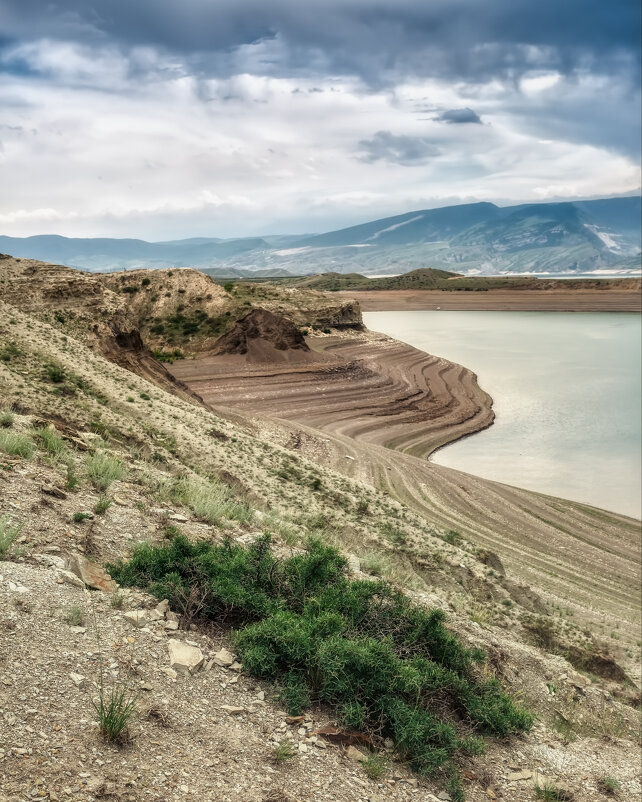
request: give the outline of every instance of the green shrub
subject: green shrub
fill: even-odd
[[[9,515],[5,514],[0,516],[0,560],[4,560],[10,557],[15,548],[14,544],[22,528],[22,524],[13,523]]]
[[[52,382],[58,384],[64,382],[66,377],[66,373],[64,368],[60,365],[55,363],[53,363],[46,366],[45,371],[46,377]]]
[[[130,561],[108,566],[111,576],[122,585],[139,585],[180,611],[192,599],[201,618],[223,620],[238,627],[233,639],[248,673],[275,682],[289,714],[298,715],[315,701],[334,707],[346,726],[393,738],[399,752],[416,771],[428,775],[450,776],[457,753],[479,752],[481,740],[470,737],[470,729],[502,737],[531,728],[533,718],[513,702],[496,680],[484,679],[474,667],[485,659],[482,651],[465,647],[444,625],[445,613],[416,606],[406,596],[383,581],[349,580],[346,562],[335,549],[311,540],[308,552],[280,561],[273,556],[267,534],[247,549],[229,541],[221,545],[190,541],[180,535],[163,547],[137,546]],[[456,776],[449,781],[453,799],[462,799]]]
[[[85,622],[85,616],[83,608],[78,605],[72,605],[64,616],[64,620],[71,626],[83,626]]]
[[[86,512],[77,512],[73,514],[72,518],[74,522],[79,523],[89,519],[93,518],[93,514]]]
[[[122,480],[126,474],[126,468],[120,459],[103,451],[98,451],[88,456],[86,464],[88,476],[98,490],[106,491],[112,482]]]
[[[6,362],[10,362],[14,358],[20,356],[22,352],[21,351],[14,341],[9,341],[3,345],[0,351],[0,360]]]
[[[0,431],[0,450],[11,456],[19,456],[28,460],[32,458],[37,448],[31,438],[24,434],[5,429]]]

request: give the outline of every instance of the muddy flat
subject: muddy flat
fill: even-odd
[[[609,311],[614,312],[642,312],[642,294],[637,290],[504,290],[498,289],[480,292],[454,292],[439,290],[394,290],[340,291],[336,295],[357,300],[363,312],[376,311],[416,311],[441,309],[447,311],[540,311],[591,312]]]
[[[276,419],[292,425],[292,437],[285,445],[320,463],[385,490],[441,528],[454,530],[482,547],[498,551],[512,575],[543,592],[554,603],[575,605],[577,620],[610,626],[606,621],[617,620],[626,629],[639,626],[638,599],[640,576],[640,523],[625,516],[487,480],[430,463],[426,458],[438,447],[493,424],[492,399],[478,387],[475,375],[464,367],[430,355],[386,337],[369,333],[353,337],[311,337],[307,342],[320,359],[301,365],[248,363],[244,358],[205,356],[173,363],[170,370],[210,405],[250,413],[254,420]]]

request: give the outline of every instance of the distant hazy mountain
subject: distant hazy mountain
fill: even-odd
[[[529,204],[501,208],[491,203],[475,203],[407,213],[317,235],[284,235],[235,239],[199,238],[152,243],[134,239],[72,239],[47,235],[24,238],[0,237],[0,252],[96,271],[110,271],[138,267],[188,266],[211,269],[213,275],[274,275],[358,272],[362,274],[403,273],[423,266],[466,274],[590,272],[596,270],[639,270],[642,208],[639,196],[578,202]]]

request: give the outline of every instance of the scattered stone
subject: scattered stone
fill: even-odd
[[[240,714],[245,712],[245,708],[236,706],[226,705],[221,705],[221,709],[228,713],[231,716]]]
[[[76,634],[83,634],[86,632],[86,628],[82,626],[70,626],[69,629],[71,633]]]
[[[149,621],[148,616],[148,611],[144,610],[131,610],[133,611],[128,611],[122,614],[123,618],[132,624],[137,627],[143,627]]]
[[[161,671],[169,677],[170,679],[175,680],[177,677],[177,673],[173,668],[169,667],[161,667]]]
[[[169,631],[174,631],[178,630],[178,622],[170,620],[169,620],[165,622],[164,628]]]
[[[68,497],[66,493],[60,488],[53,485],[41,485],[41,491],[45,494],[53,497],[59,499],[64,500]]]
[[[76,575],[89,587],[105,592],[114,593],[118,588],[117,583],[98,565],[79,554],[75,554],[70,558],[69,565],[70,571]]]
[[[84,683],[86,679],[84,676],[74,672],[71,672],[69,676],[77,687],[79,687]]]
[[[232,671],[239,673],[241,672],[243,668],[242,664],[236,661],[230,666],[229,665],[229,670]]]
[[[170,662],[171,667],[178,671],[185,673],[192,673],[199,669],[204,661],[204,657],[201,651],[197,646],[193,646],[176,639],[170,639],[168,643]]]
[[[351,760],[358,762],[366,762],[368,758],[365,754],[355,747],[353,746],[349,746],[346,752],[346,756]]]
[[[184,523],[189,521],[188,517],[182,514],[172,514],[168,516],[169,519],[178,522],[182,522]]]
[[[112,499],[117,505],[122,506],[128,506],[129,502],[121,496],[117,495],[113,495]]]
[[[352,573],[356,573],[360,572],[361,568],[360,561],[356,555],[350,554],[347,559],[349,569]]]
[[[83,581],[77,576],[69,571],[65,570],[57,570],[57,581],[61,584],[65,582],[73,586],[78,587],[84,589],[85,585]]]
[[[164,616],[169,610],[169,600],[165,599],[158,603],[158,604],[155,609]]]
[[[220,651],[215,654],[213,659],[215,664],[222,667],[229,667],[233,665],[236,661],[235,656],[223,647]]]

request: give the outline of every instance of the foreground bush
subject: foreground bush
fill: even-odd
[[[201,618],[224,620],[236,626],[234,642],[248,673],[276,682],[289,713],[295,715],[315,701],[332,705],[346,726],[394,739],[397,751],[416,771],[433,777],[439,772],[451,777],[449,789],[455,799],[463,799],[454,765],[458,754],[477,752],[484,746],[476,734],[504,736],[529,729],[533,718],[511,700],[496,680],[483,678],[479,666],[485,660],[482,650],[468,648],[444,626],[444,612],[419,607],[383,581],[351,581],[346,575],[346,562],[335,549],[313,540],[306,554],[279,561],[272,555],[268,535],[246,548],[233,544],[192,543],[179,535],[164,547],[139,546],[130,561],[108,566],[111,575],[121,584],[142,586],[191,618],[196,610]]]

